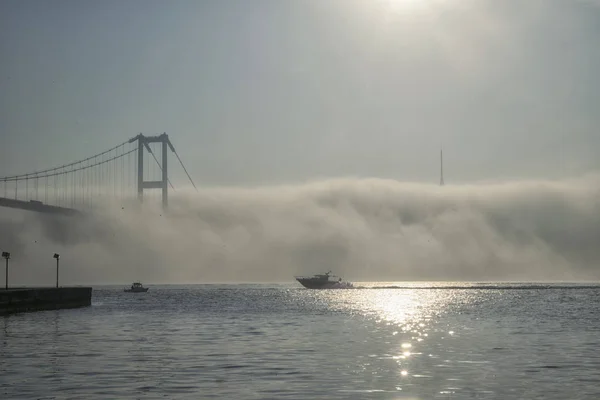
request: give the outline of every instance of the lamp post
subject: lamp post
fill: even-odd
[[[56,288],[58,288],[59,278],[59,263],[60,255],[57,253],[56,252],[53,256],[56,260]]]
[[[2,252],[2,257],[5,258],[6,262],[5,273],[5,288],[7,291],[8,287],[8,273],[9,265],[10,253],[8,252]]]

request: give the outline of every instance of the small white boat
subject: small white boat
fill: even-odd
[[[324,274],[318,274],[311,277],[304,277],[296,276],[295,279],[303,286],[309,289],[353,289],[353,284],[349,282],[342,281],[342,277],[341,279],[334,275],[331,275],[331,271]]]
[[[147,292],[148,290],[148,288],[144,288],[142,284],[139,282],[134,282],[130,288],[128,288],[124,289],[124,292]]]

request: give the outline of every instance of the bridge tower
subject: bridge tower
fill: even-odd
[[[166,133],[156,136],[146,136],[141,133],[128,141],[131,143],[137,140],[138,144],[138,178],[137,176],[138,198],[141,204],[143,201],[144,189],[162,189],[162,206],[164,210],[168,207],[168,187],[169,183],[168,174],[168,151],[167,146],[172,152],[176,153],[174,148],[169,139]],[[158,181],[144,181],[144,148],[148,151],[149,154],[153,155],[152,151],[149,145],[151,143],[162,143],[161,150],[162,160],[162,164],[160,165],[162,173],[162,179]]]

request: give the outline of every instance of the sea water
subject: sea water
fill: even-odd
[[[85,398],[194,399],[555,399],[600,399],[600,286],[591,285],[371,283],[352,290],[309,290],[293,285],[229,285],[151,286],[147,293],[124,293],[122,287],[94,287],[92,307],[20,314],[0,318],[0,399],[81,399]]]

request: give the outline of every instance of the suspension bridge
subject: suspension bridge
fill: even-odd
[[[163,209],[167,209],[169,189],[174,190],[168,174],[168,154],[169,150],[174,154],[194,188],[196,187],[186,168],[166,133],[154,136],[138,135],[105,151],[77,161],[47,169],[24,174],[0,177],[0,207],[7,207],[39,212],[72,215],[91,212],[96,208],[111,202],[123,204],[136,198],[140,203],[144,202],[145,192],[151,190],[145,196],[151,196],[158,191]],[[158,159],[156,153],[161,153]]]

